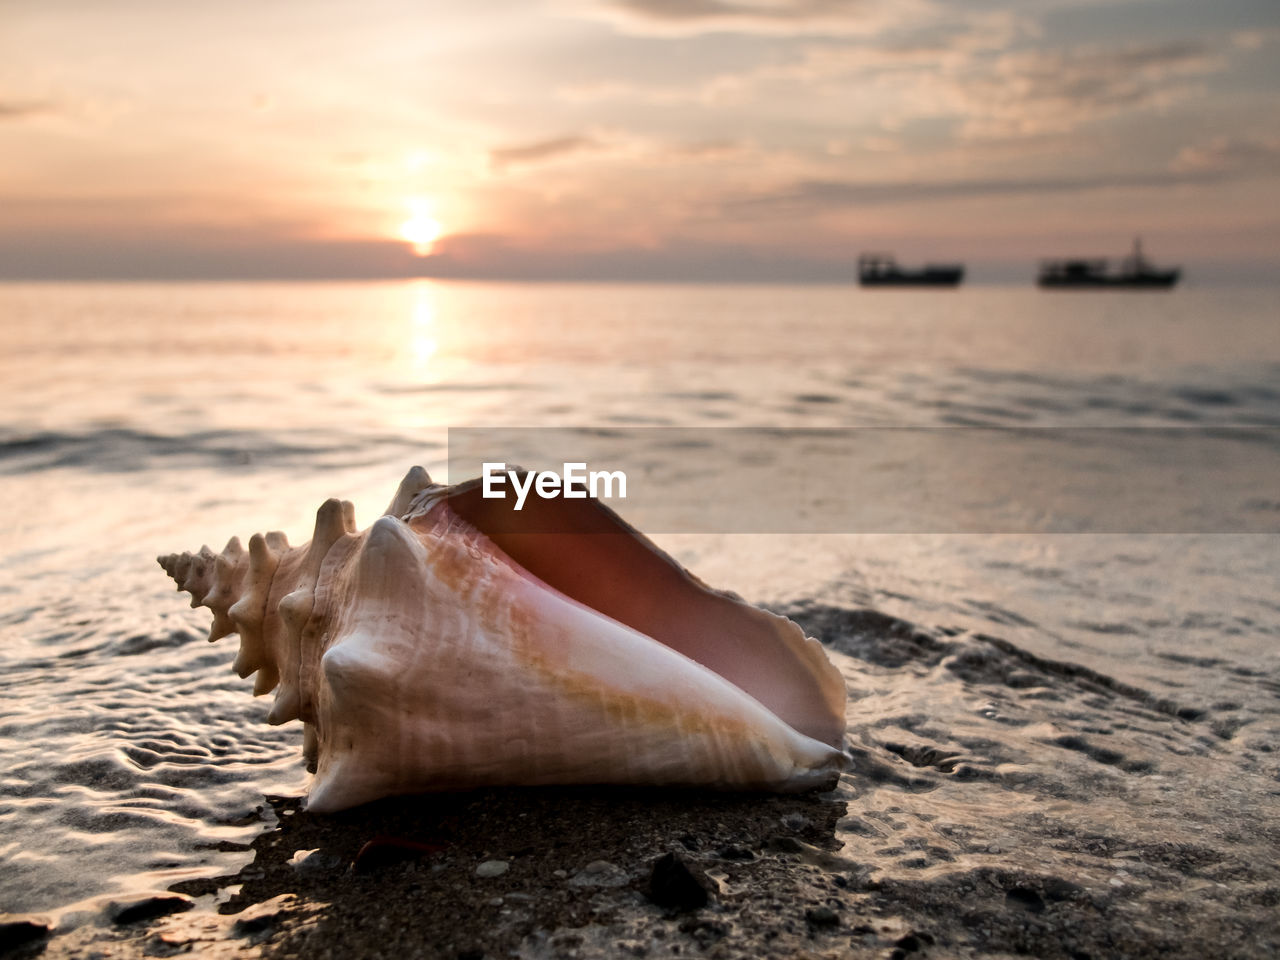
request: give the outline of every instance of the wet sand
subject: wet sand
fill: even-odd
[[[269,957],[525,957],[578,958],[628,956],[786,957],[989,956],[1024,954],[1046,958],[1271,956],[1278,939],[1273,903],[1238,904],[1232,917],[1137,909],[1122,889],[1100,888],[1000,865],[917,883],[881,880],[834,839],[845,805],[830,794],[772,798],[585,789],[570,790],[503,790],[465,796],[398,800],[335,816],[309,817],[292,798],[271,800],[282,825],[253,843],[254,861],[236,876],[177,885],[174,892],[196,896],[239,885],[215,916],[185,912],[108,929],[84,929],[49,942],[45,955],[123,957],[257,953]],[[706,907],[681,906],[652,887],[655,863],[673,853],[708,894]],[[1174,877],[1198,875],[1204,858],[1174,846],[1155,853]],[[1104,838],[1077,838],[1076,853],[1094,857]],[[477,875],[482,863],[507,864],[498,876]],[[316,851],[297,863],[295,850]],[[37,955],[36,944],[14,955]]]
[[[948,636],[870,611],[815,606],[787,611],[828,644],[851,684],[850,769],[836,790],[795,797],[608,788],[516,789],[393,799],[336,815],[310,816],[297,798],[271,798],[258,813],[271,826],[251,844],[252,860],[234,875],[177,883],[166,897],[117,904],[101,922],[14,946],[12,956],[83,957],[201,956],[498,958],[729,957],[1270,957],[1280,951],[1280,851],[1274,770],[1228,767],[1239,760],[1211,714],[1152,697],[1094,672],[1034,657],[994,637]],[[982,721],[1005,736],[947,742],[945,696],[918,703],[939,680],[987,697]],[[1018,758],[1018,729],[1058,735],[1039,756]],[[1235,789],[1233,805],[1213,811],[1195,793]],[[876,702],[877,677],[887,678],[903,709]],[[1173,756],[1209,765],[1181,768]]]

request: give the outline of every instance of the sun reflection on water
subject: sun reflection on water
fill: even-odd
[[[409,357],[414,375],[424,375],[438,351],[438,344],[436,326],[436,311],[432,287],[429,281],[416,283],[413,293],[412,310],[409,343]]]

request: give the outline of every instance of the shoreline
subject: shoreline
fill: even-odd
[[[840,851],[835,829],[848,812],[838,792],[789,797],[581,787],[488,790],[472,794],[400,798],[337,815],[309,816],[296,798],[269,798],[280,824],[253,842],[254,859],[235,875],[173,885],[180,897],[201,897],[239,887],[215,912],[188,910],[110,927],[84,927],[6,952],[5,957],[136,957],[176,955],[290,957],[572,958],[702,956],[717,958],[971,956],[1022,954],[1046,957],[1267,957],[1280,934],[1274,914],[1264,903],[1232,924],[1208,923],[1184,911],[1132,910],[1131,891],[1035,873],[1010,864],[904,881],[879,878],[858,849]],[[655,902],[654,867],[671,853],[708,895],[705,907],[678,901]],[[1188,854],[1180,866],[1196,866]]]
[[[168,897],[132,903],[138,919],[58,932],[6,953],[5,957],[330,957],[415,956],[461,960],[513,957],[582,960],[610,957],[955,957],[1136,958],[1269,957],[1280,948],[1279,830],[1266,811],[1265,777],[1241,767],[1209,719],[1184,715],[1102,675],[1035,658],[997,638],[930,633],[876,612],[816,607],[789,611],[841,661],[855,702],[848,736],[853,765],[833,791],[795,795],[738,794],[652,788],[580,787],[507,788],[393,798],[329,816],[308,814],[297,797],[265,797],[276,822],[248,846],[253,859],[231,875],[179,882]],[[947,694],[990,698],[969,728]],[[1104,719],[1116,728],[1110,742],[1096,724]]]

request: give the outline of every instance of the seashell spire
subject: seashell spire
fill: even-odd
[[[177,590],[191,593],[191,607],[206,606],[215,613],[208,640],[213,641],[235,632],[235,626],[228,615],[229,609],[239,596],[239,585],[245,571],[243,562],[245,553],[238,537],[232,537],[221,554],[215,555],[206,544],[195,554],[187,552],[156,557],[157,561],[177,584]]]
[[[350,502],[329,499],[320,507],[310,543],[291,548],[281,533],[253,536],[246,551],[234,538],[218,556],[208,550],[157,558],[170,577],[215,615],[210,640],[236,631],[242,640],[234,667],[243,678],[256,672],[255,695],[276,691],[268,722],[304,721],[304,753],[315,777],[307,805],[317,811],[340,809],[392,794],[499,784],[654,783],[793,790],[827,785],[843,766],[844,682],[818,645],[791,622],[708,588],[597,500],[551,501],[529,523],[480,499],[478,481],[443,488],[416,466],[404,479],[384,516],[359,533]]]

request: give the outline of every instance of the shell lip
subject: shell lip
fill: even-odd
[[[478,498],[479,480],[421,491],[406,519],[418,531],[462,538],[541,588],[681,655],[761,704],[767,711],[798,733],[835,750],[843,748],[845,735],[845,682],[816,639],[807,638],[795,622],[742,601],[737,595],[712,590],[596,499],[572,501],[572,524],[557,523],[558,533],[549,534],[536,522],[530,530]],[[727,622],[736,632],[722,635],[718,629]]]

